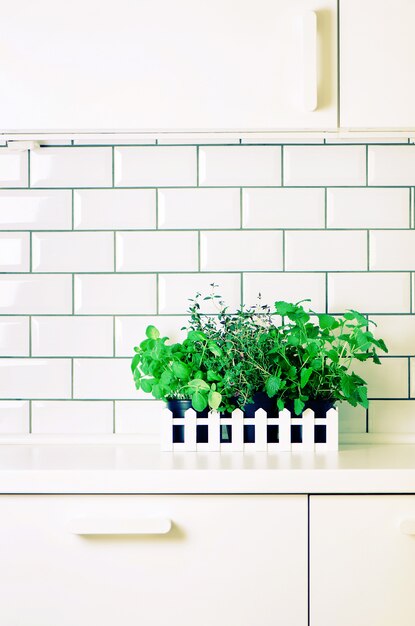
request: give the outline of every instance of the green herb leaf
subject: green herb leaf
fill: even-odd
[[[300,415],[301,414],[303,410],[305,405],[303,401],[301,399],[297,398],[294,401],[294,411],[296,415]]]
[[[301,370],[300,379],[300,384],[301,388],[305,387],[307,384],[313,372],[314,371],[310,368],[304,368]]]
[[[136,369],[141,360],[141,356],[138,354],[136,354],[133,358],[131,364],[131,370],[134,374],[134,372]]]
[[[152,325],[149,325],[146,329],[146,334],[147,338],[155,340],[159,338],[160,337],[160,333],[156,327]]]
[[[220,405],[222,400],[222,395],[218,392],[213,390],[209,392],[208,397],[208,403],[211,409],[216,410],[218,409]]]
[[[178,379],[183,380],[187,379],[189,376],[189,368],[185,364],[175,361],[172,365],[172,369],[174,374]]]
[[[152,391],[153,384],[151,380],[149,379],[142,379],[141,382],[141,389],[146,393],[151,393]]]
[[[281,379],[276,376],[270,376],[266,381],[265,385],[265,389],[267,394],[270,398],[274,397],[278,392],[280,388],[281,383]]]
[[[205,395],[198,391],[196,391],[192,396],[192,405],[195,410],[199,412],[203,411],[208,405],[208,403]]]

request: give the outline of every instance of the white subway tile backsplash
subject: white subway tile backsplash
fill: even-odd
[[[79,399],[137,399],[143,396],[143,392],[136,391],[130,365],[132,359],[125,358],[113,359],[105,358],[99,359],[93,358],[83,359],[74,359],[74,371],[73,386],[74,398]]]
[[[30,237],[29,233],[24,233],[0,232],[0,272],[28,272],[30,268]]]
[[[0,402],[0,435],[21,434],[28,434],[30,427],[30,410],[28,401],[9,401],[5,400]]]
[[[411,145],[393,146],[369,146],[368,151],[368,181],[369,185],[388,185],[392,186],[397,185],[405,185],[409,186],[414,185],[415,179],[415,146]]]
[[[5,358],[0,360],[0,398],[9,399],[16,399],[71,398],[71,360],[67,359]]]
[[[234,311],[241,305],[241,278],[239,273],[227,274],[210,274],[206,273],[200,274],[163,274],[159,276],[159,313],[164,314],[186,314],[190,305],[189,298],[193,298],[198,291],[207,296],[212,293],[220,295],[229,307],[229,310]],[[210,313],[218,313],[220,299],[213,301],[210,300],[201,302],[203,312]],[[215,288],[212,287],[213,284],[218,286]]]
[[[134,347],[139,345],[146,337],[145,333],[147,326],[152,325],[156,326],[162,337],[169,337],[169,343],[174,343],[183,340],[186,336],[186,331],[181,330],[184,326],[188,325],[188,318],[185,316],[168,316],[164,315],[159,317],[151,316],[132,316],[124,317],[120,316],[115,318],[115,356],[126,357],[134,355]]]
[[[60,314],[71,313],[72,307],[72,276],[59,275],[11,274],[7,275],[0,275],[0,314]]]
[[[29,356],[29,317],[1,316],[0,319],[0,356]]]
[[[130,314],[156,314],[156,275],[136,275],[132,274],[120,275],[109,274],[95,275],[84,274],[75,276],[74,281],[74,293],[75,313],[82,314],[111,314],[115,315]]]
[[[59,230],[71,229],[72,219],[72,199],[70,190],[0,190],[0,229],[9,230],[40,230],[44,229]]]
[[[74,191],[74,228],[84,230],[117,230],[150,229],[156,227],[156,191],[152,189],[79,189]]]
[[[113,356],[113,317],[48,316],[32,317],[32,356]]]
[[[370,233],[370,269],[377,270],[415,270],[415,230],[399,231],[392,230],[388,231],[374,231]]]
[[[306,299],[310,299],[311,303],[304,303],[304,306],[308,307],[317,312],[325,312],[326,295],[325,278],[325,273],[280,273],[249,273],[243,275],[243,285],[244,303],[249,306],[255,304],[259,293],[261,294],[261,301],[265,304],[273,306],[276,301],[281,300],[285,300],[291,302],[296,302]]]
[[[329,231],[288,231],[285,235],[285,270],[320,271],[340,271],[363,270],[367,269],[367,231]]]
[[[320,146],[284,146],[284,185],[293,186],[335,186],[366,185],[366,151],[365,146],[345,146],[324,145]]]
[[[283,264],[283,242],[282,231],[261,231],[260,235],[255,231],[206,231],[201,233],[200,240],[201,271],[255,271],[268,270],[273,271],[282,270]]]
[[[13,152],[5,148],[0,148],[0,187],[28,187],[28,152]]]
[[[113,403],[109,401],[75,401],[34,401],[32,404],[32,432],[37,434],[108,434],[113,432]]]
[[[75,147],[53,148],[46,147],[31,152],[30,173],[32,187],[108,187],[112,186],[112,149],[108,147],[87,147],[83,148]]]
[[[148,442],[157,442],[162,404],[135,388],[130,368],[133,349],[144,337],[146,328],[151,323],[173,342],[185,338],[190,300],[197,293],[210,294],[212,282],[231,310],[255,304],[259,291],[262,303],[273,305],[276,300],[312,300],[304,305],[313,311],[339,313],[350,307],[363,311],[379,323],[374,331],[391,348],[381,367],[357,365],[354,369],[367,379],[372,400],[368,410],[340,405],[340,431],[344,434],[388,433],[414,432],[415,375],[415,290],[414,199],[415,145],[379,145],[379,137],[358,145],[346,139],[325,146],[322,139],[282,136],[277,141],[258,134],[240,144],[236,133],[225,146],[219,135],[210,135],[198,146],[176,137],[155,142],[156,137],[86,136],[75,145],[47,146],[35,151],[18,153],[0,147],[0,368],[0,435],[50,435],[131,433]],[[219,312],[219,301],[200,301],[205,312]],[[407,399],[411,377],[413,402]]]
[[[159,228],[166,229],[197,229],[240,228],[240,190],[231,188],[189,188],[187,189],[161,189],[158,194],[158,218]]]
[[[369,415],[369,431],[375,433],[415,433],[415,422],[414,418],[415,402],[408,400],[387,400],[385,401],[371,401]]]
[[[199,181],[201,186],[273,186],[281,184],[281,146],[248,146],[200,146],[199,151]]]
[[[116,433],[129,434],[138,434],[142,436],[143,440],[151,442],[158,441],[160,430],[162,412],[166,405],[162,401],[148,400],[139,400],[137,401],[119,401],[115,403],[116,429]]]
[[[291,188],[248,188],[243,190],[243,228],[324,228],[325,218],[325,194],[324,189],[316,188],[297,189]]]
[[[410,313],[410,273],[393,273],[377,272],[375,273],[337,273],[328,275],[328,306],[329,312],[342,312],[346,309],[355,309],[367,313]]]
[[[408,188],[346,188],[327,188],[327,227],[332,228],[409,228],[410,192]]]
[[[40,272],[105,272],[114,270],[114,238],[112,233],[102,232],[44,232],[32,234],[32,263],[33,271]]]
[[[197,162],[196,147],[192,146],[142,146],[140,147],[116,147],[114,153],[114,174],[116,186],[125,187],[135,186],[139,187],[172,186],[197,186]]]
[[[396,355],[401,356],[406,354],[411,355],[415,355],[415,315],[398,315],[373,315],[369,317],[377,326],[371,325],[371,331],[377,336],[383,338],[388,348],[390,355]]]
[[[377,365],[371,361],[359,362],[353,365],[353,371],[364,379],[368,384],[368,398],[407,398],[409,394],[408,381],[408,372],[409,364],[407,358],[381,358],[381,365]]]
[[[122,272],[137,271],[141,272],[160,271],[196,271],[198,267],[198,234],[194,232],[119,232],[116,236],[116,270]]]

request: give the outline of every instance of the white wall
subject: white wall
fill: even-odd
[[[415,347],[415,328],[413,276],[415,269],[415,241],[413,193],[415,182],[415,145],[298,144],[292,145],[234,145],[46,146],[35,152],[16,154],[0,147],[0,434],[151,433],[157,430],[158,403],[135,391],[129,369],[131,353],[150,321],[169,334],[181,329],[189,298],[215,281],[231,307],[254,302],[260,290],[264,301],[311,299],[314,310],[342,313],[345,308],[358,308],[378,323],[378,332],[392,348],[380,368],[367,367],[363,375],[369,380],[370,410],[342,408],[342,432],[397,435],[415,433],[415,386],[411,384]]]

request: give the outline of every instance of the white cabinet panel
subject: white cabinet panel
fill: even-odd
[[[415,3],[411,0],[340,0],[340,126],[347,128],[363,128],[406,129],[415,128],[415,88],[414,80],[415,40],[413,32],[415,17]]]
[[[415,575],[415,496],[321,496],[311,497],[310,526],[310,560],[311,626],[413,626],[415,610],[414,581]],[[412,520],[412,534],[405,534],[401,524]],[[411,532],[411,528],[406,528],[406,532]]]
[[[307,497],[303,496],[121,496],[1,496],[0,501],[0,589],[1,623],[17,626],[88,626],[94,625],[151,626],[229,626],[273,626],[277,623],[307,626]]]
[[[119,0],[116,4],[99,0],[74,0],[64,9],[61,3],[50,0],[14,0],[1,7],[2,33],[0,63],[1,100],[0,131],[171,130],[227,130],[297,128],[332,128],[336,126],[336,0],[219,0]]]

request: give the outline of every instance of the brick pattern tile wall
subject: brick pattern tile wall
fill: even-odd
[[[405,437],[415,433],[415,308],[414,299],[415,247],[414,193],[415,179],[415,146],[410,144],[330,144],[321,142],[313,144],[151,145],[79,145],[45,146],[33,152],[16,153],[0,147],[0,435],[36,435],[136,433],[148,438],[157,432],[160,404],[135,391],[129,369],[132,350],[149,322],[158,325],[164,334],[179,338],[190,296],[215,282],[231,307],[255,302],[259,291],[264,301],[311,299],[314,311],[340,313],[346,308],[358,308],[378,324],[378,332],[391,348],[381,368],[367,366],[362,374],[369,381],[370,411],[341,407],[341,429],[344,436],[380,434]]]

